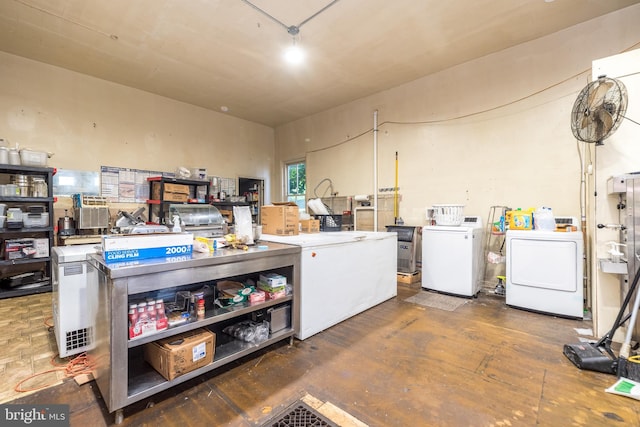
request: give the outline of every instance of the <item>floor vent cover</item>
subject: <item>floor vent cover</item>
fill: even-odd
[[[261,426],[262,427],[314,427],[318,426],[323,427],[339,427],[338,425],[332,422],[312,408],[303,402],[297,401],[272,419]]]

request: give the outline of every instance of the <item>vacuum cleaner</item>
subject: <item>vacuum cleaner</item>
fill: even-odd
[[[638,286],[638,282],[640,278],[640,268],[636,273],[632,283],[618,313],[615,321],[610,331],[603,336],[595,343],[586,343],[565,344],[563,350],[564,355],[575,365],[580,369],[594,371],[621,376],[626,376],[626,359],[629,353],[624,349],[628,349],[631,338],[631,332],[634,326],[640,301],[640,292],[637,292],[634,305],[632,311],[624,315],[625,310],[628,306],[631,299]],[[616,357],[611,348],[611,343],[616,330],[631,318],[631,320],[620,357]]]

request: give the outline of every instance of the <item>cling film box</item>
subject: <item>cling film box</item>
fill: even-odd
[[[113,235],[103,236],[102,241],[102,246],[104,259],[107,264],[155,258],[161,258],[191,255],[193,250],[193,233],[158,233],[156,234],[122,235]]]

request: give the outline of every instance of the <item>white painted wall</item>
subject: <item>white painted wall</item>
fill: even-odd
[[[274,132],[272,128],[106,81],[9,54],[0,52],[0,137],[8,139],[11,146],[18,142],[20,147],[53,152],[49,165],[61,169],[99,171],[101,165],[173,172],[179,166],[207,168],[209,175],[233,178],[240,176],[263,178],[266,182],[266,197],[270,198],[271,178],[274,174]]]
[[[640,47],[640,5],[635,5],[559,32],[443,71],[412,82],[276,128],[277,158],[280,163],[303,156],[307,161],[308,188],[313,189],[323,178],[330,178],[338,195],[370,194],[376,186],[373,180],[373,111],[379,111],[378,187],[394,187],[395,167],[395,151],[399,152],[399,185],[402,198],[399,213],[407,225],[422,225],[425,221],[425,208],[438,203],[465,203],[465,215],[480,215],[485,222],[492,205],[504,205],[517,208],[550,206],[556,215],[581,217],[581,163],[578,144],[571,132],[570,113],[578,93],[591,79],[592,61]],[[632,169],[620,160],[634,153],[613,139],[603,150],[616,151],[609,158],[612,170],[625,171]],[[604,185],[607,178],[602,170],[597,185]],[[628,103],[640,103],[639,95],[634,93]]]
[[[607,181],[609,177],[640,171],[640,125],[624,120],[616,132],[595,150],[595,185],[597,196],[590,194],[593,220],[589,227],[593,232],[594,249],[591,259],[594,275],[594,310],[597,330],[601,336],[611,329],[623,298],[628,286],[622,285],[620,280],[625,278],[609,273],[603,273],[599,267],[598,259],[608,257],[606,243],[610,241],[620,241],[619,232],[611,229],[597,229],[596,224],[621,224],[619,213],[616,207],[619,200],[617,195],[607,195]],[[595,81],[600,74],[619,79],[628,90],[628,106],[625,116],[640,123],[640,49],[632,51],[593,61],[592,77]],[[616,336],[616,340],[622,340],[623,327]],[[640,333],[636,329],[635,337]]]

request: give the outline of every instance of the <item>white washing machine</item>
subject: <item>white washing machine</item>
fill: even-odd
[[[458,226],[424,226],[422,236],[422,288],[449,294],[471,297],[476,296],[482,285],[481,273],[482,269],[482,226],[480,217],[464,217],[462,224]]]
[[[508,230],[506,236],[506,304],[512,306],[550,314],[555,314],[568,317],[582,318],[584,306],[583,297],[583,239],[582,232],[563,232],[532,230]]]

